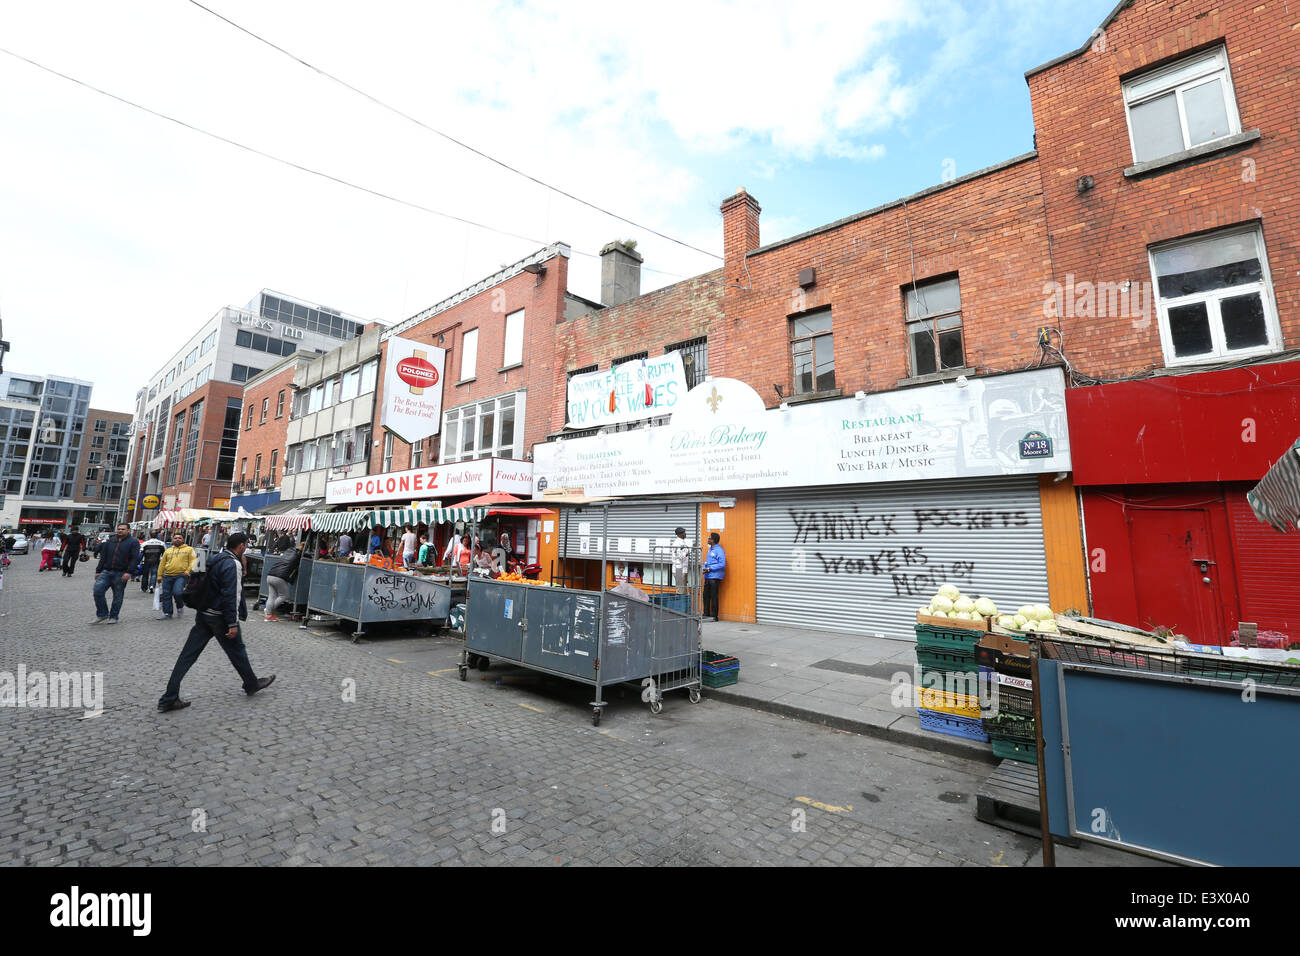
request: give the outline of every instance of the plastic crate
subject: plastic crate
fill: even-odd
[[[990,739],[983,729],[979,720],[918,708],[917,712],[923,730],[986,743]]]
[[[1015,738],[1009,738],[990,733],[989,738],[994,755],[1004,759],[1010,759],[1037,765],[1036,743],[1028,742]]]
[[[1035,724],[1032,717],[1027,718],[1019,715],[1001,714],[983,721],[983,728],[987,733],[1009,739],[1036,741],[1037,737]]]
[[[926,710],[975,719],[980,718],[980,703],[978,697],[961,694],[939,687],[928,687],[922,686],[917,688],[918,707]]]
[[[1033,715],[1033,696],[1032,692],[997,684],[996,697],[990,699],[990,706],[982,709],[982,714],[986,721],[994,717],[1001,715],[1032,719]],[[992,708],[996,704],[996,711]]]
[[[691,595],[687,594],[668,593],[650,594],[650,603],[683,614],[692,614]]]
[[[916,646],[971,655],[975,649],[987,632],[965,629],[946,629],[930,625],[916,624],[915,628]]]
[[[701,679],[703,686],[713,688],[732,685],[738,682],[740,663],[738,658],[706,650],[702,652]]]
[[[958,651],[946,650],[917,646],[915,650],[917,661],[925,668],[947,671],[956,671],[977,672],[977,666],[973,654],[965,654]]]

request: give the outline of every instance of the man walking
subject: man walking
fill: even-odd
[[[198,562],[196,553],[185,541],[184,535],[177,531],[172,538],[172,546],[164,550],[158,571],[162,591],[160,597],[160,611],[155,617],[160,620],[171,619],[173,612],[173,599],[175,602],[175,614],[177,618],[183,617],[182,595],[185,587]]]
[[[242,637],[239,621],[248,619],[242,588],[243,568],[242,558],[247,546],[247,535],[238,531],[227,538],[226,547],[210,560],[207,567],[204,595],[197,610],[195,623],[177,660],[165,691],[157,704],[160,713],[189,707],[190,702],[180,698],[180,685],[185,676],[214,636],[242,679],[245,692],[250,696],[267,687],[275,680],[275,675],[259,678],[254,674]]]
[[[131,535],[129,525],[122,523],[117,526],[116,537],[105,543],[100,551],[93,591],[97,617],[91,624],[116,624],[124,597],[125,588],[139,559],[139,542]],[[105,600],[105,593],[110,587],[114,591],[111,612]]]
[[[703,617],[712,617],[716,623],[719,619],[719,589],[725,574],[726,559],[724,551],[720,544],[720,537],[716,532],[709,535],[709,551],[703,563],[704,576]]]
[[[159,563],[168,546],[154,534],[140,546],[143,560],[143,568],[141,578],[141,590],[146,593],[154,593]]]
[[[65,540],[62,566],[63,576],[68,577],[72,576],[82,553],[86,547],[86,540],[79,530],[79,526],[74,526]]]
[[[294,604],[290,598],[291,590],[290,583],[296,579],[302,556],[302,547],[298,547],[270,568],[267,579],[267,584],[269,595],[266,608],[265,621],[278,621],[275,612],[282,602],[289,601],[292,611]]]

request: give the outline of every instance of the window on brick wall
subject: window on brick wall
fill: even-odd
[[[960,289],[957,276],[908,286],[904,289],[908,340],[913,375],[924,375],[950,368],[964,367]]]
[[[383,450],[383,458],[381,471],[385,473],[391,471],[394,445],[394,435],[390,432],[385,435]]]
[[[246,428],[251,428],[253,423],[253,419],[255,411],[255,405],[251,403],[247,406],[247,417]]]
[[[260,483],[261,477],[262,455],[258,453],[255,458],[254,475],[254,485]]]
[[[615,368],[620,365],[630,362],[643,360],[648,358],[648,351],[642,351],[637,353],[631,354],[616,358],[611,362],[611,368]]]
[[[278,449],[273,449],[271,456],[270,463],[269,479],[273,487],[276,480],[276,473],[278,462]]]
[[[1139,163],[1167,156],[1241,131],[1225,48],[1218,48],[1192,56],[1124,82],[1123,89],[1134,161]]]
[[[1224,358],[1247,357],[1281,350],[1281,338],[1262,235],[1256,227],[1242,230],[1231,230],[1196,239],[1160,245],[1150,250],[1151,266],[1156,285],[1162,343],[1166,365],[1193,364]]]
[[[276,414],[277,419],[283,416],[285,401],[285,390],[279,390]]]
[[[267,419],[269,411],[269,397],[263,398],[263,400],[259,424],[265,423]]]
[[[835,386],[835,373],[831,309],[825,309],[790,319],[790,334],[794,389],[794,394],[810,394],[833,390]]]
[[[464,333],[462,337],[462,349],[460,371],[460,380],[464,381],[475,378],[476,374],[477,350],[478,330],[474,329]]]
[[[507,315],[505,321],[505,328],[503,362],[503,367],[508,367],[523,363],[523,350],[525,311],[521,309]]]
[[[411,468],[420,468],[422,464],[424,442],[421,440],[411,444]]]
[[[664,350],[666,354],[676,351],[681,352],[687,388],[692,388],[704,380],[708,373],[708,360],[707,337],[700,337],[666,346]]]

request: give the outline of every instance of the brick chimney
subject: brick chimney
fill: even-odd
[[[600,250],[601,266],[601,303],[608,307],[620,305],[640,295],[641,264],[644,258],[634,250],[635,243],[615,241],[607,244]]]
[[[744,265],[744,256],[760,246],[759,220],[761,209],[758,202],[741,187],[736,193],[722,202],[721,206],[724,228],[724,272],[727,283],[738,283],[745,286],[747,280]]]

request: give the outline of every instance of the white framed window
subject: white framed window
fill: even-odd
[[[1168,156],[1204,143],[1242,132],[1225,48],[1218,47],[1139,76],[1122,84],[1134,162],[1139,163]]]
[[[343,401],[347,401],[357,397],[361,376],[361,368],[357,367],[345,373],[342,377],[342,387],[340,399]]]
[[[521,309],[507,315],[505,321],[503,367],[509,367],[523,363],[523,351],[525,310]]]
[[[451,409],[444,413],[440,446],[440,464],[487,457],[522,458],[526,393],[521,391]]]
[[[391,471],[394,445],[394,435],[389,431],[385,436],[383,448],[383,458],[381,471],[385,473]]]
[[[421,440],[410,445],[411,451],[411,468],[418,468],[422,467],[424,442]]]
[[[462,337],[462,349],[460,371],[460,382],[475,378],[475,374],[477,359],[477,349],[478,329],[466,332]]]
[[[1149,254],[1157,295],[1162,343],[1166,365],[1198,364],[1218,359],[1245,357],[1273,352],[1281,349],[1281,337],[1262,235],[1256,226],[1151,247]]]
[[[323,406],[325,391],[324,383],[311,388],[309,403],[307,411],[310,414],[320,411]]]
[[[187,369],[194,365],[199,356],[199,350],[197,347],[188,353],[184,361],[184,367]]]
[[[917,376],[934,373],[943,369],[964,367],[961,306],[959,278],[954,277],[907,286],[905,292],[907,319],[907,332],[910,345],[912,372]]]
[[[374,359],[364,364],[361,369],[361,378],[359,394],[366,394],[375,390],[377,380],[378,360]]]

